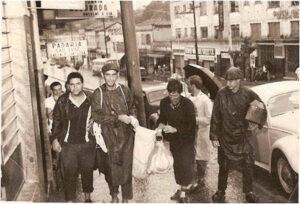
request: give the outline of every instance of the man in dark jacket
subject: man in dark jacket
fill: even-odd
[[[194,145],[196,129],[196,122],[195,109],[193,103],[187,98],[181,95],[183,88],[182,83],[178,80],[174,79],[170,79],[168,83],[167,88],[169,96],[161,100],[160,105],[160,115],[157,124],[159,124],[157,131],[159,136],[160,129],[162,134],[166,140],[170,141],[170,150],[173,156],[174,160],[174,172],[176,183],[181,186],[181,189],[176,192],[171,198],[173,200],[177,200],[181,202],[187,202],[186,192],[192,182],[193,178],[193,163],[195,158],[194,149]]]
[[[122,201],[127,202],[133,197],[132,186],[132,173],[133,151],[134,133],[131,125],[136,119],[132,116],[136,115],[135,107],[133,102],[133,98],[128,88],[123,85],[116,83],[119,76],[119,67],[115,64],[109,63],[102,66],[102,71],[105,83],[95,90],[92,97],[92,117],[95,123],[101,125],[101,135],[97,135],[96,139],[98,145],[96,151],[96,155],[99,171],[105,174],[105,178],[108,184],[112,198],[112,202],[119,202],[118,193],[119,186],[121,186],[122,194]]]
[[[261,101],[257,94],[245,87],[241,86],[241,79],[243,78],[243,74],[241,70],[234,67],[232,67],[227,70],[225,77],[227,81],[227,86],[219,90],[215,98],[211,121],[210,134],[210,138],[214,147],[218,147],[218,160],[219,166],[218,187],[218,191],[214,194],[212,198],[214,202],[225,202],[225,191],[227,187],[227,182],[229,170],[230,167],[242,166],[243,180],[243,192],[245,193],[247,202],[257,202],[258,198],[253,194],[252,189],[253,172],[255,156],[254,137],[253,132],[257,129],[258,125],[247,121],[245,118],[251,102],[255,100]]]
[[[54,108],[53,115],[52,135],[51,138],[53,151],[60,152],[60,154],[62,165],[64,185],[65,197],[66,201],[74,201],[76,198],[76,189],[78,176],[79,172],[81,174],[82,186],[86,202],[91,202],[90,194],[93,190],[93,170],[95,159],[95,140],[88,134],[89,130],[89,121],[91,114],[91,109],[90,105],[91,101],[89,93],[83,91],[83,78],[81,74],[77,72],[71,72],[67,78],[67,83],[70,91],[62,95],[58,100]]]

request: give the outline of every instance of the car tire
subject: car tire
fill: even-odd
[[[277,160],[276,163],[276,173],[277,179],[280,185],[284,192],[288,195],[290,195],[293,191],[298,182],[297,176],[296,172],[294,172],[285,156],[281,155],[280,155]]]

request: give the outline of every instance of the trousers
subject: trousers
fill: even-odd
[[[93,169],[95,161],[95,145],[92,141],[87,143],[79,144],[74,144],[64,143],[62,147],[61,156],[61,167],[64,173],[63,178],[65,197],[66,201],[70,201],[76,199],[76,189],[79,172],[81,174],[82,188],[84,193],[89,193],[93,192]]]
[[[110,191],[110,195],[113,196],[117,196],[119,193],[119,186],[113,186],[112,183],[111,167],[109,163],[109,161],[108,154],[104,152],[103,151],[101,148],[96,148],[96,164],[99,171],[99,172],[104,174],[106,182],[107,182]],[[129,179],[125,184],[121,185],[122,198],[124,199],[128,199],[129,200],[133,198],[132,179]]]
[[[241,161],[235,162],[237,161],[232,161],[227,158],[223,150],[219,147],[218,150],[218,162],[219,166],[218,183],[218,190],[223,191],[225,191],[227,187],[227,183],[229,171],[232,167],[236,167],[240,166],[242,168],[243,184],[243,192],[246,193],[252,191],[253,175],[254,165],[254,161],[255,157],[253,152],[245,153],[244,157]]]

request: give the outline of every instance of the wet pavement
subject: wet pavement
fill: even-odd
[[[140,203],[174,203],[175,201],[170,200],[170,196],[176,191],[178,187],[175,182],[173,171],[166,174],[154,174],[143,180],[133,179],[133,184],[134,198],[129,202]],[[287,198],[285,197],[280,188],[278,188],[272,177],[269,176],[267,172],[257,168],[255,168],[254,185],[254,191],[259,197],[261,203],[283,203],[288,202]],[[212,194],[217,190],[217,181],[218,169],[216,149],[211,149],[211,158],[208,164],[205,180],[205,186],[199,191],[189,195],[190,201],[200,203],[212,202],[211,199]],[[226,193],[226,202],[231,203],[245,203],[244,195],[242,191],[242,174],[235,170],[231,170],[229,176],[228,181],[228,185]],[[94,171],[94,191],[92,194],[92,201],[94,202],[109,203],[111,199],[108,188],[103,175],[99,175],[98,171]],[[63,195],[61,193],[54,195],[51,199],[52,202],[63,202]],[[81,190],[79,190],[77,200],[79,202],[83,202],[84,200]],[[297,202],[297,199],[294,199],[289,202]],[[78,189],[80,189],[80,185],[78,185]],[[119,199],[121,200],[120,194]]]

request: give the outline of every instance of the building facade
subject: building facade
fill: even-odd
[[[169,71],[172,66],[172,52],[171,26],[169,22],[158,22],[158,20],[153,20],[155,21],[150,20],[137,25],[136,28],[136,35],[138,50],[139,48],[140,65],[146,68],[149,74],[152,74],[157,67],[165,65]]]
[[[246,39],[250,40],[251,45],[256,49],[257,55],[257,62],[255,66],[261,66],[271,60],[274,72],[278,76],[288,75],[289,72],[293,72],[297,65],[299,65],[299,60],[296,56],[299,51],[299,1],[199,1],[195,1],[195,8],[198,48],[200,65],[214,70],[218,74],[223,75],[230,64],[231,53],[235,51],[240,51]],[[175,67],[178,69],[188,63],[195,63],[195,35],[193,13],[193,1],[172,1],[170,4],[170,13],[173,42],[174,62]],[[224,29],[219,29],[219,12],[223,11],[222,19]]]
[[[35,201],[44,202],[51,171],[51,162],[47,156],[49,153],[49,143],[48,136],[45,132],[47,122],[43,123],[41,115],[46,113],[42,106],[45,95],[40,86],[43,82],[42,75],[42,66],[41,55],[39,51],[39,44],[37,20],[36,10],[31,2],[21,1],[1,1],[2,21],[2,48],[1,57],[2,72],[1,77],[2,81],[1,102],[2,105],[1,110],[1,200]]]

